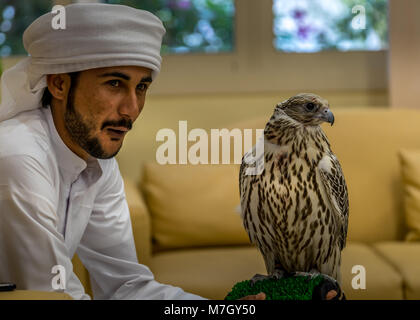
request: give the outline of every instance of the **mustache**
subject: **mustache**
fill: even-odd
[[[122,119],[115,121],[105,121],[102,126],[101,129],[101,130],[108,126],[117,127],[124,127],[131,131],[133,122],[129,119],[122,118]]]

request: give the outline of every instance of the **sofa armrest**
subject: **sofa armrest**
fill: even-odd
[[[126,198],[130,212],[131,221],[136,249],[137,256],[140,263],[147,265],[150,263],[151,255],[151,224],[150,215],[140,190],[134,181],[129,178],[124,177],[124,182]]]
[[[15,290],[8,292],[0,292],[0,300],[73,300],[71,296],[65,293],[53,292],[36,291],[30,290]]]

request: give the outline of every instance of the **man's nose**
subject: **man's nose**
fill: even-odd
[[[133,121],[137,118],[140,112],[141,108],[140,104],[140,100],[138,96],[135,91],[133,92],[128,92],[125,97],[121,102],[119,108],[119,113],[124,116],[128,117]]]

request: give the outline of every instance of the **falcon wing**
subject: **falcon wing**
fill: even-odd
[[[258,176],[246,175],[247,169],[252,166],[245,161],[248,154],[253,152],[254,147],[252,150],[244,154],[240,168],[239,177],[239,186],[240,198],[241,216],[243,223],[245,229],[250,239],[251,243],[256,244],[256,234],[257,232],[254,224],[250,223],[251,219],[250,217],[251,213],[251,196],[254,191],[254,187],[258,180]]]
[[[240,167],[239,178],[239,190],[240,194],[241,210],[241,217],[243,220],[246,231],[248,232],[248,230],[245,217],[247,211],[248,213],[249,210],[249,203],[246,202],[246,195],[249,190],[248,190],[247,186],[250,181],[248,180],[252,177],[245,175],[246,170],[249,166],[244,160],[246,154],[242,157],[242,162]]]
[[[348,192],[344,176],[339,162],[333,154],[330,158],[331,162],[331,170],[327,170],[323,168],[319,168],[321,179],[333,208],[333,211],[337,219],[339,243],[341,251],[345,247],[346,243],[348,224],[349,205],[348,196]]]

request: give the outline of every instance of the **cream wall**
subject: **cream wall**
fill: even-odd
[[[401,107],[420,108],[420,102],[417,95],[420,89],[420,0],[390,0],[390,51],[389,66],[390,74],[389,78],[390,98],[391,105],[394,107]]]

